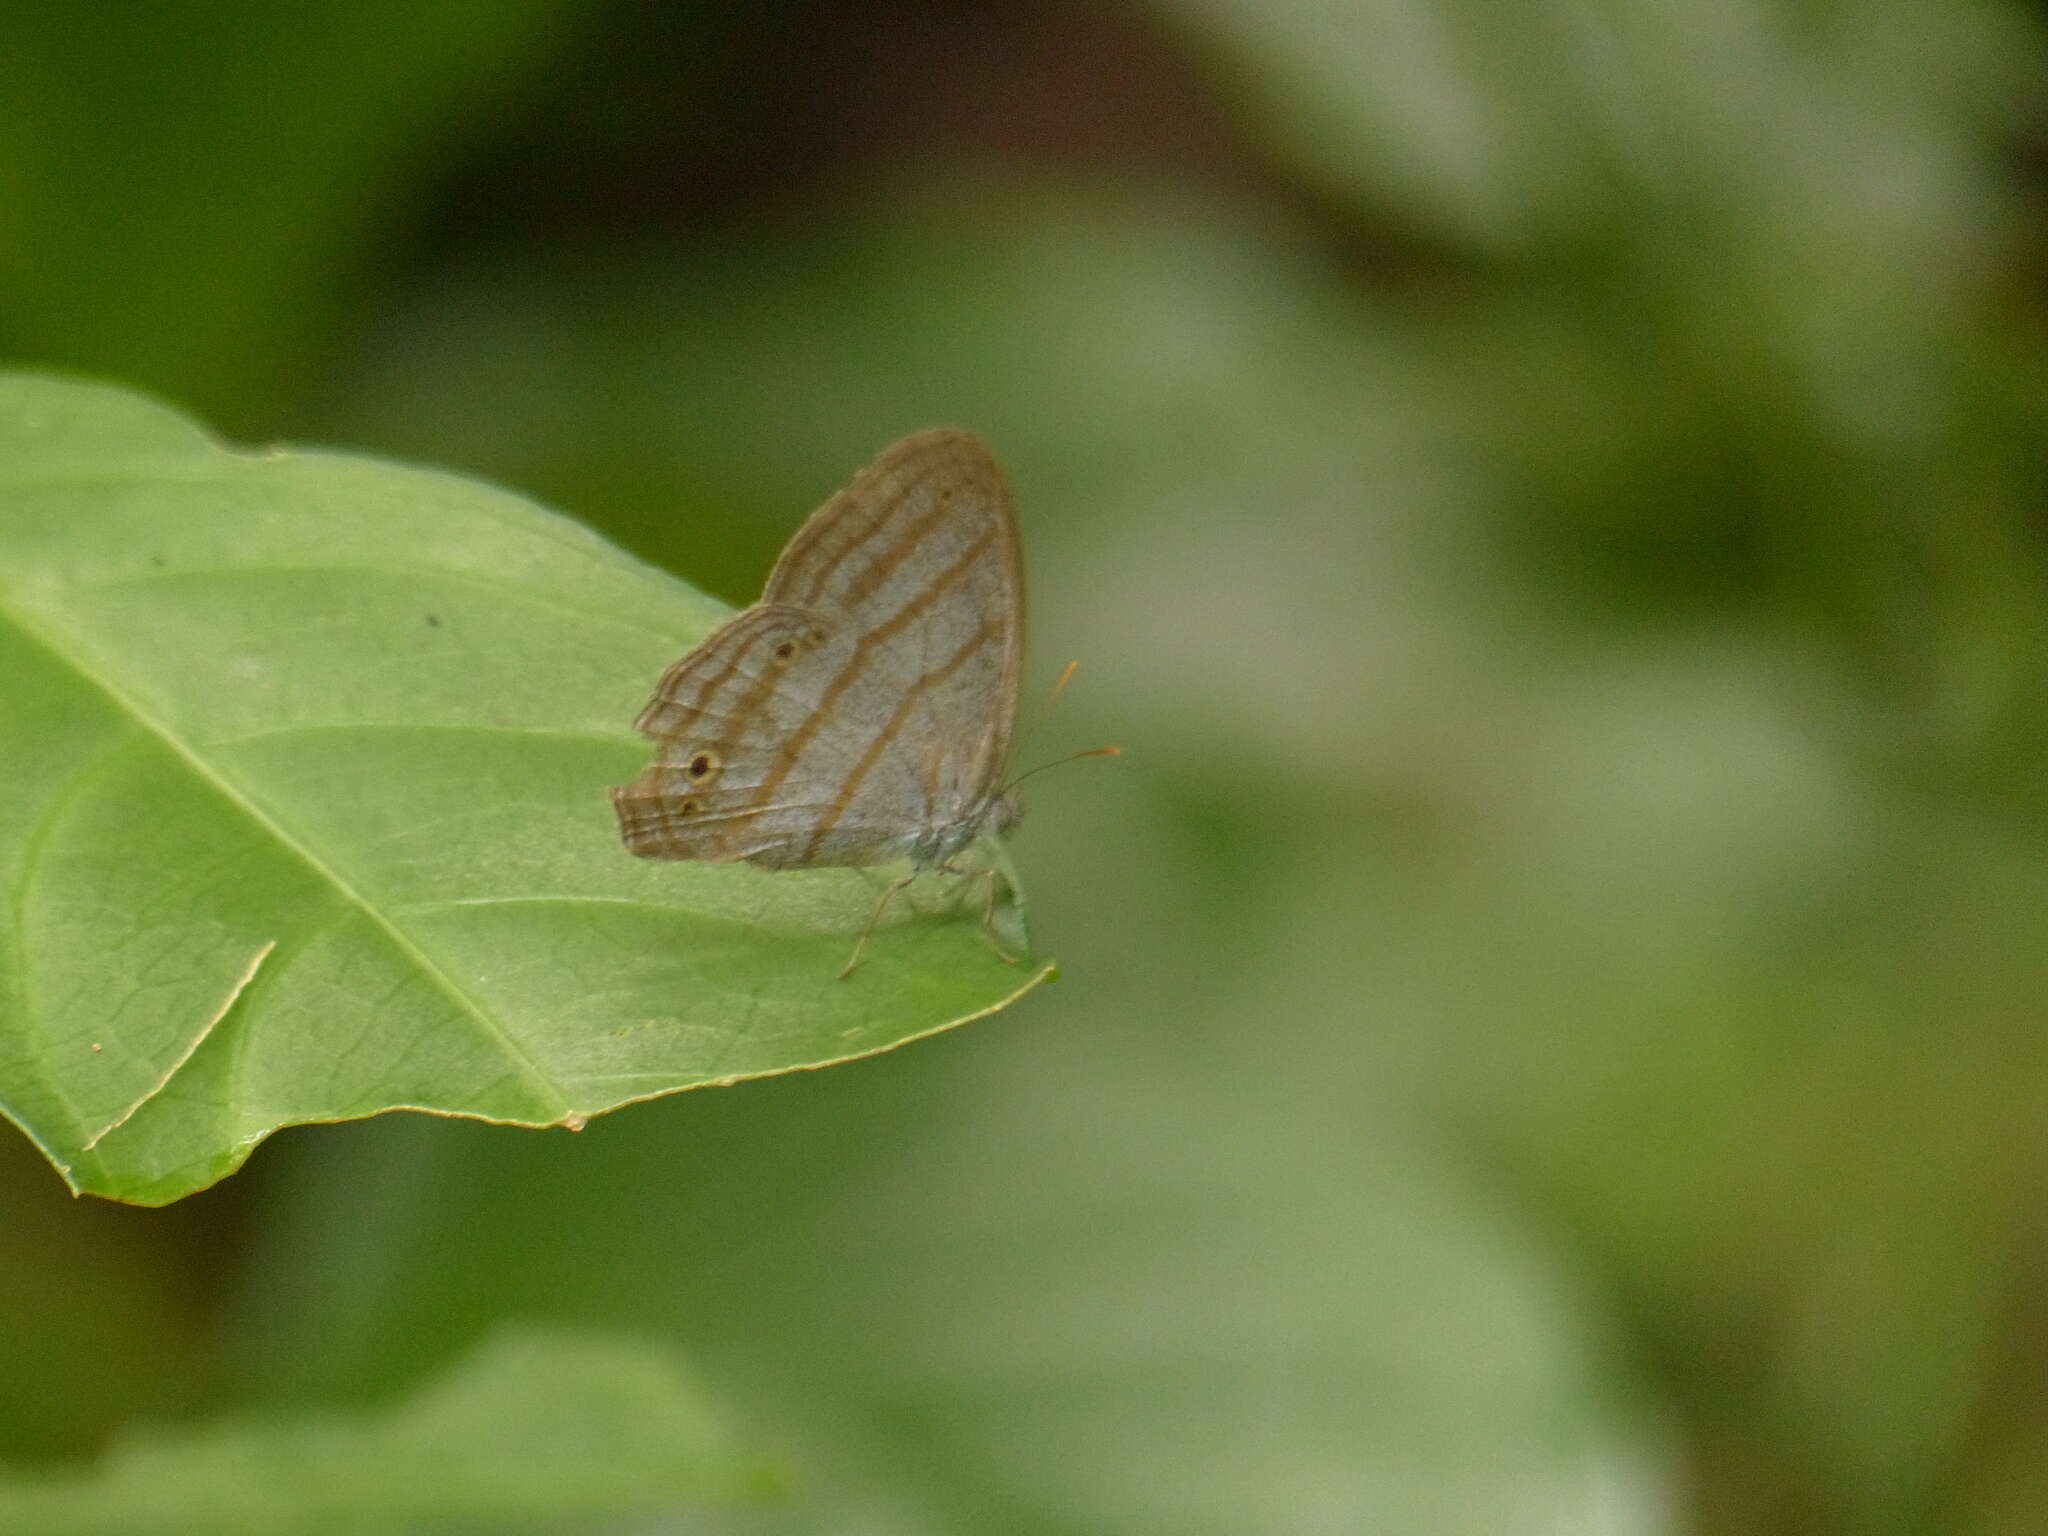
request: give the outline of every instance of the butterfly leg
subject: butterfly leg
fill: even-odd
[[[1005,950],[995,928],[994,920],[996,908],[997,882],[1001,875],[997,869],[992,868],[982,872],[988,882],[982,917],[984,929],[997,957],[1005,963],[1013,965],[1020,965],[1025,963],[1022,957],[1012,955]]]
[[[997,898],[997,882],[1008,878],[1000,868],[995,867],[979,870],[962,870],[949,861],[938,866],[945,873],[962,876],[977,876],[987,881],[982,914],[982,925],[996,956],[1006,964],[1021,965],[1025,963],[1023,958],[1011,954],[1005,949],[997,932],[994,922]]]
[[[847,962],[838,975],[838,979],[843,980],[850,976],[859,963],[865,947],[876,928],[886,908],[895,895],[906,887],[916,878],[918,871],[914,870],[894,881],[886,888],[877,902],[866,925]]]

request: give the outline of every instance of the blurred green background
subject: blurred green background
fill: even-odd
[[[897,433],[952,422],[988,436],[1016,485],[1032,584],[1034,664],[1018,767],[1109,740],[1126,756],[1036,778],[1018,847],[1040,939],[1066,978],[1003,1016],[876,1060],[633,1107],[572,1138],[405,1117],[283,1133],[225,1186],[159,1213],[70,1200],[20,1136],[0,1138],[0,1461],[83,1458],[138,1421],[384,1401],[509,1320],[591,1323],[683,1351],[744,1430],[803,1469],[789,1509],[603,1529],[818,1533],[2033,1533],[2048,1529],[2048,631],[2043,568],[2048,16],[2015,0],[726,0],[377,0],[120,6],[0,0],[0,353],[156,390],[238,441],[292,438],[441,464],[524,489],[737,604],[805,512]],[[1035,701],[1070,656],[1082,672],[1049,715]]]

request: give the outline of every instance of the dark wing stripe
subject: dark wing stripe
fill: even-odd
[[[889,619],[859,637],[847,662],[826,688],[812,711],[780,747],[773,765],[757,789],[756,804],[766,800],[792,770],[803,750],[831,716],[834,706],[863,669],[869,653],[917,619],[930,604],[949,589],[983,557],[998,531],[992,525]]]
[[[943,460],[929,462],[864,528],[846,528],[852,520],[843,511],[825,524],[824,535],[847,533],[835,541],[843,547],[827,551],[822,538],[807,554],[819,556],[818,568],[802,596],[777,592],[776,577],[789,562],[786,555],[763,593],[763,602],[814,606],[847,557],[920,486],[947,468]],[[865,599],[912,555],[925,536],[943,521],[951,499],[941,496],[858,576],[844,603],[848,608]],[[724,668],[709,679],[690,706],[701,715],[763,637],[758,631],[735,651]],[[777,685],[777,675],[770,669],[725,714],[742,723],[750,719]],[[716,744],[722,754],[729,754],[737,744],[737,731],[722,736]],[[851,489],[834,500],[852,499]]]
[[[768,698],[781,683],[781,675],[773,667],[765,668],[726,708],[714,716],[710,707],[755,651],[781,631],[772,626],[760,623],[732,652],[723,668],[709,678],[689,707],[700,721],[715,718],[725,722],[724,728],[707,745],[722,758],[732,758]]]
[[[910,711],[919,704],[925,692],[949,679],[994,633],[998,623],[992,616],[940,667],[923,675],[906,691],[891,716],[850,771],[833,800],[811,832],[802,857],[807,861],[815,854],[825,836],[839,823],[860,785],[899,733]]]
[[[819,557],[803,594],[788,599],[809,607],[818,603],[849,555],[872,540],[873,536],[920,487],[950,467],[942,460],[928,462],[860,527],[844,510],[825,527],[816,550],[804,552]],[[910,553],[927,532],[942,520],[950,504],[946,498],[935,497],[931,507],[900,534],[864,571],[837,606],[850,608],[869,595]],[[856,486],[840,495],[857,506]],[[837,535],[829,552],[824,546],[824,535]]]
[[[701,651],[692,653],[661,679],[655,697],[641,715],[642,728],[663,702],[687,712],[687,718],[676,728],[658,733],[658,740],[678,740],[715,718],[726,723],[714,741],[706,743],[723,758],[731,757],[755,714],[780,681],[774,668],[765,668],[726,710],[714,714],[710,707],[741,671],[751,654],[782,632],[779,626],[753,619],[751,629],[723,656],[703,656]],[[706,676],[690,700],[676,696],[690,685],[693,661],[704,667]],[[710,858],[732,857],[734,844],[729,832],[720,846],[692,856]],[[750,621],[756,610],[747,610],[728,623],[727,629]],[[646,828],[643,838],[668,829]],[[660,760],[648,770],[649,774],[662,765]]]
[[[851,609],[866,601],[908,560],[929,533],[947,521],[958,489],[947,489],[932,497],[930,506],[899,533],[896,539],[874,557],[851,582],[840,600],[844,607]],[[927,481],[938,475],[947,466],[932,463],[903,492],[898,501],[906,499]]]
[[[683,711],[694,717],[708,715],[710,701],[737,671],[762,636],[758,627],[726,655],[706,654],[707,650],[716,646],[721,636],[746,620],[749,614],[741,613],[673,665],[662,675],[649,701],[635,721],[636,728],[648,734],[668,734],[651,730],[654,717],[665,708]],[[692,700],[684,697],[683,692],[699,675],[701,670],[705,678]]]
[[[689,707],[699,715],[708,713],[710,703],[739,671],[746,660],[768,634],[767,626],[758,626],[726,661],[726,665],[707,680]],[[743,696],[738,706],[726,713],[744,718],[758,704],[761,697],[774,686],[774,673],[769,671],[756,681],[754,690]],[[721,747],[729,750],[730,742],[721,741]]]

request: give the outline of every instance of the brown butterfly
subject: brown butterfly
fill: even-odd
[[[1015,826],[1022,807],[1000,784],[1015,716],[1024,641],[1021,563],[1009,492],[989,449],[971,433],[938,428],[899,439],[805,522],[774,567],[761,598],[669,668],[634,724],[659,745],[653,763],[612,797],[626,848],[642,858],[747,861],[773,869],[867,865],[908,858],[913,870],[885,890],[841,976],[851,973],[890,898],[920,872],[944,868],[972,843]],[[993,924],[996,870],[986,870],[990,886],[983,921],[1002,959]]]

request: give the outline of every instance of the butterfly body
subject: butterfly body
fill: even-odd
[[[811,516],[778,562],[759,603],[737,615],[667,670],[635,725],[658,744],[655,758],[632,784],[612,791],[623,840],[630,852],[646,858],[745,861],[776,869],[908,861],[917,869],[941,868],[978,839],[1013,827],[1022,809],[1000,786],[1014,717],[1023,643],[1022,570],[1008,490],[988,449],[970,433],[937,429],[901,439]]]

